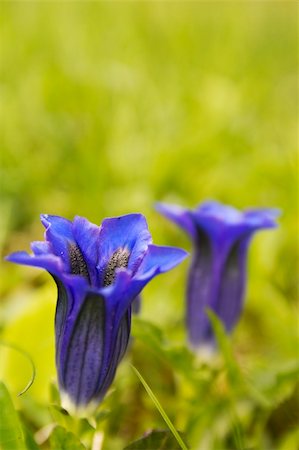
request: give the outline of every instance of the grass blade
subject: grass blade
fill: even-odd
[[[159,412],[167,425],[169,429],[172,433],[180,446],[183,450],[188,450],[188,448],[182,439],[169,418],[164,410],[162,406],[145,380],[137,369],[132,364],[131,366],[132,368],[138,377],[143,386]]]

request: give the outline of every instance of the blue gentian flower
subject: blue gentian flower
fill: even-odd
[[[275,209],[252,209],[241,212],[230,206],[224,205],[214,201],[206,201],[193,210],[174,205],[158,203],[157,210],[184,230],[192,240],[194,249],[192,262],[190,267],[187,286],[187,309],[186,318],[189,342],[193,349],[200,349],[215,350],[215,341],[212,328],[206,312],[206,308],[213,310],[222,321],[227,332],[230,333],[239,319],[242,310],[246,284],[246,266],[248,246],[253,234],[257,231],[264,228],[272,228],[276,226],[275,219],[279,212]]]
[[[153,245],[145,218],[140,214],[131,214],[123,216],[105,219],[99,227],[80,217],[75,217],[73,222],[59,216],[42,215],[41,220],[46,229],[44,242],[33,242],[31,246],[33,253],[16,252],[6,258],[12,262],[44,268],[53,276],[58,288],[58,298],[55,319],[56,351],[56,363],[63,407],[70,411],[92,410],[102,399],[112,382],[118,365],[126,350],[130,334],[131,318],[131,304],[148,282],[158,274],[169,270],[181,262],[186,256],[186,251],[176,248]]]

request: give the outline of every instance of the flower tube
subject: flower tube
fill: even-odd
[[[275,220],[279,211],[275,209],[252,209],[241,212],[230,206],[224,205],[215,201],[206,201],[193,210],[174,205],[158,203],[157,210],[184,230],[192,240],[193,246],[193,256],[188,276],[187,291],[187,305],[186,320],[188,332],[188,339],[193,349],[206,348],[213,351],[215,344],[215,340],[212,328],[206,312],[206,308],[213,310],[224,324],[227,333],[231,332],[239,319],[242,311],[245,293],[247,274],[246,269],[248,248],[252,237],[256,231],[266,228],[272,228],[276,226]]]
[[[186,252],[177,248],[153,245],[145,218],[140,214],[129,214],[124,216],[104,219],[101,226],[96,226],[84,218],[76,216],[73,221],[54,215],[42,215],[41,220],[46,229],[45,234],[45,241],[31,243],[32,255],[25,252],[16,252],[6,258],[11,262],[44,268],[51,274],[57,284],[58,294],[55,318],[56,355],[56,364],[63,408],[71,412],[78,412],[92,410],[99,404],[113,381],[117,367],[127,348],[131,325],[131,304],[148,282],[157,275],[173,268],[186,257]]]

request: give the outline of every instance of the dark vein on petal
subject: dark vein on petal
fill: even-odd
[[[84,351],[83,352],[83,356],[81,362],[80,372],[78,386],[77,401],[79,404],[79,400],[81,395],[81,390],[82,378],[83,370],[87,356],[87,347],[89,340],[89,335],[91,328],[90,324],[91,314],[91,308],[89,308],[88,311],[87,317],[85,317],[87,333],[86,332],[83,347]]]

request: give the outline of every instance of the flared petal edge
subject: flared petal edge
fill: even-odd
[[[59,276],[63,273],[64,269],[62,262],[60,258],[54,255],[50,254],[42,254],[31,255],[24,251],[15,252],[5,257],[5,260],[15,263],[25,265],[36,267],[44,269],[53,274]]]
[[[134,278],[141,280],[148,279],[148,281],[154,276],[160,273],[163,273],[168,271],[175,267],[179,264],[188,256],[188,252],[182,249],[176,247],[166,246],[160,246],[152,244],[148,246],[148,250],[135,275],[134,274]]]
[[[155,209],[164,216],[180,227],[182,229],[194,240],[196,239],[196,226],[193,221],[191,211],[187,208],[182,207],[178,205],[169,204],[161,202],[157,202],[155,205]]]

